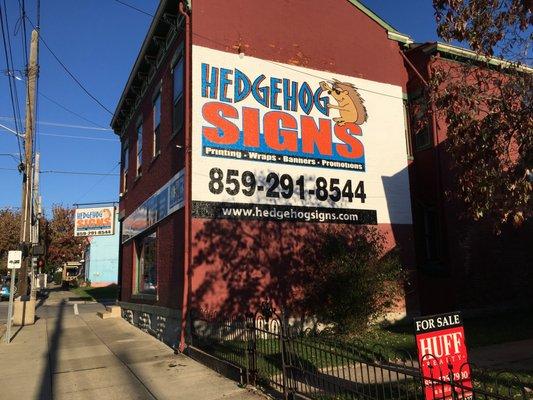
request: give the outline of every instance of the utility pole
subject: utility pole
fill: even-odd
[[[25,116],[25,162],[22,189],[21,228],[20,240],[25,249],[29,249],[31,245],[31,230],[33,210],[33,186],[32,182],[33,178],[33,141],[35,121],[35,114],[36,85],[38,77],[38,56],[39,34],[38,30],[34,29],[31,36],[30,55],[29,63],[27,73],[27,86]],[[25,296],[27,292],[27,280],[30,263],[31,258],[26,254],[20,270],[18,290],[21,296]]]
[[[32,226],[31,243],[35,245],[39,243],[39,221],[41,210],[39,191],[39,185],[40,163],[40,154],[36,152],[34,157],[33,176],[33,209],[34,213],[32,221]]]
[[[33,186],[32,190],[33,194],[32,207],[33,211],[32,215],[31,232],[31,241],[32,247],[35,251],[35,246],[39,245],[39,236],[40,226],[41,210],[39,190],[40,159],[40,154],[36,152],[34,157],[33,176]],[[38,259],[34,251],[31,255],[31,298],[35,298],[36,286],[37,261]]]

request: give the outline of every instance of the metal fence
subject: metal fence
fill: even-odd
[[[533,398],[524,384],[515,375],[481,370],[466,364],[458,371],[443,376],[439,366],[432,368],[430,376],[422,376],[418,364],[409,354],[388,350],[381,346],[365,346],[361,341],[347,344],[338,340],[312,334],[290,326],[266,304],[258,313],[241,318],[221,319],[205,313],[194,318],[192,333],[192,345],[215,357],[243,370],[243,380],[248,384],[260,387],[286,399],[293,398],[297,396],[320,400],[355,399],[424,399],[429,394],[435,399],[474,399],[491,400],[528,399]],[[471,371],[472,385],[462,384],[461,375],[467,368]]]

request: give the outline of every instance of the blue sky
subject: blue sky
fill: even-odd
[[[109,128],[111,116],[84,93],[65,72],[45,47],[41,43],[39,91],[37,118],[41,123],[37,126],[37,150],[41,153],[41,171],[74,171],[118,174],[111,176],[73,175],[53,173],[41,173],[41,192],[46,213],[50,211],[52,203],[68,206],[73,204],[117,200],[120,145],[117,138]],[[114,110],[151,21],[150,17],[124,6],[113,0],[43,0],[41,7],[41,34],[48,45],[85,87],[109,109]],[[365,4],[402,33],[408,34],[416,41],[432,41],[437,40],[431,0],[406,0],[401,2],[386,0],[365,0]],[[12,157],[0,155],[0,207],[20,207],[21,176],[14,169],[18,165]],[[6,1],[14,65],[15,70],[24,70],[21,33],[17,0]],[[14,129],[3,45],[0,41],[0,124]],[[0,154],[19,154],[16,137],[0,127]],[[153,15],[159,2],[155,0],[123,0]],[[26,0],[27,14],[36,23],[36,0]],[[22,118],[24,114],[24,81],[17,81]],[[82,116],[85,120],[59,107],[54,101]],[[29,40],[31,25],[27,23]]]

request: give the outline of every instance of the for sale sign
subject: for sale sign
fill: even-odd
[[[451,313],[415,318],[415,329],[420,368],[423,376],[425,395],[425,400],[442,399],[472,399],[472,392],[471,373],[468,361],[464,330],[460,312]]]

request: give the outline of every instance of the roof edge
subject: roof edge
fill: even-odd
[[[400,32],[370,9],[363,4],[358,0],[347,0],[356,7],[366,15],[377,23],[387,31],[388,38],[405,44],[409,44],[414,42],[409,35],[404,34]]]
[[[118,115],[123,106],[124,100],[135,77],[138,69],[142,61],[158,23],[162,16],[166,7],[167,1],[168,0],[164,0],[160,2],[150,26],[141,46],[135,62],[131,70],[127,81],[125,85],[114,112],[110,125],[113,130]]]
[[[443,53],[467,58],[476,61],[486,62],[491,65],[498,66],[506,68],[510,67],[514,67],[521,71],[529,73],[533,73],[533,68],[523,65],[519,65],[518,67],[510,61],[494,57],[489,57],[481,55],[471,50],[440,42],[434,42],[421,50],[426,53],[439,52]]]
[[[414,43],[413,38],[412,40],[410,36],[396,32],[394,32],[388,31],[388,38],[392,40],[394,40],[407,45]]]

